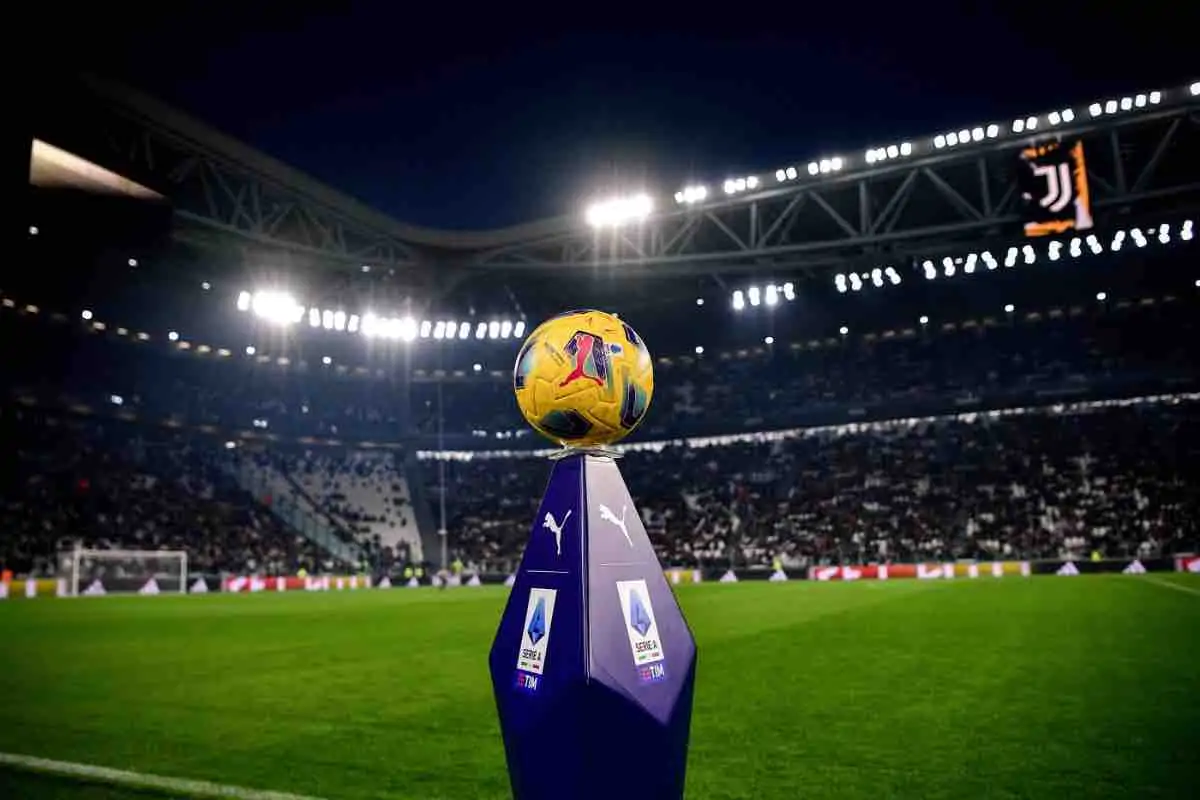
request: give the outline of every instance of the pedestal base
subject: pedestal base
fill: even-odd
[[[627,796],[668,800],[683,797],[696,659],[694,640],[660,566],[614,460],[604,455],[584,452],[557,459],[492,649],[489,662],[515,800],[613,800]]]

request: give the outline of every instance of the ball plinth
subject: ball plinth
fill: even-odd
[[[581,449],[602,448],[622,440],[642,422],[649,407],[654,388],[653,363],[649,351],[633,327],[613,314],[596,310],[570,311],[547,320],[531,332],[519,351],[514,370],[514,390],[520,412],[533,429],[563,447]]]

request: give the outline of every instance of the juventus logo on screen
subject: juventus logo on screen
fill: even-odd
[[[1083,145],[1080,140],[1069,146],[1054,142],[1029,147],[1022,151],[1019,175],[1020,188],[1026,207],[1024,229],[1027,236],[1037,236],[1057,234],[1072,230],[1079,231],[1088,230],[1093,226]]]

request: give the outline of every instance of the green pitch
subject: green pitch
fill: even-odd
[[[838,584],[744,584],[686,587],[679,593],[701,649],[689,773],[689,798],[1006,798],[1193,797],[1200,740],[1200,581],[1185,575],[1117,576]],[[463,589],[304,594],[10,601],[0,603],[0,751],[326,798],[506,799],[507,784],[485,660],[505,595],[503,589]],[[127,800],[147,794],[0,768],[0,797]]]

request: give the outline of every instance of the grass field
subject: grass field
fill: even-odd
[[[701,651],[688,781],[688,798],[1005,798],[1194,797],[1200,738],[1200,581],[1188,575],[1111,576],[964,581],[705,585],[679,591]],[[486,663],[505,590],[485,589],[138,598],[0,603],[0,751],[329,798],[499,799],[509,797]],[[123,800],[151,795],[0,768],[0,797]]]

